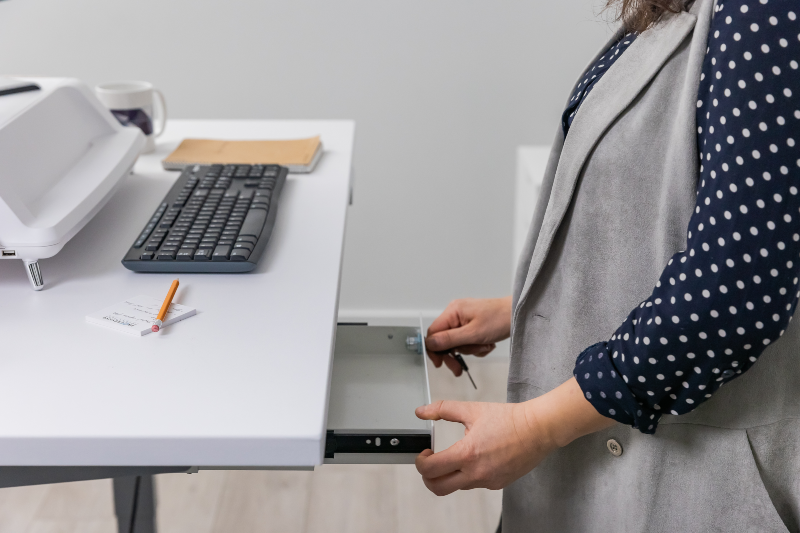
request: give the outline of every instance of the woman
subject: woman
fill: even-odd
[[[429,489],[440,495],[472,487],[504,488],[502,528],[506,531],[775,531],[800,531],[800,328],[790,320],[797,304],[800,263],[800,109],[796,95],[800,90],[800,5],[789,0],[619,0],[623,28],[589,65],[572,92],[557,133],[525,251],[520,262],[513,298],[454,301],[430,327],[426,342],[434,363],[461,372],[447,351],[486,356],[497,341],[512,336],[507,404],[441,402],[417,409],[419,418],[459,421],[468,428],[464,439],[442,453],[422,452],[416,465]]]

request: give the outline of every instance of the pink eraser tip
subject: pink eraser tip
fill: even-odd
[[[151,331],[154,332],[158,332],[159,330],[159,326],[155,325],[154,324],[151,328]]]

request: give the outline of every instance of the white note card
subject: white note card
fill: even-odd
[[[90,314],[86,316],[87,322],[120,332],[135,336],[141,336],[151,333],[151,328],[160,310],[163,300],[146,296],[138,296],[124,301],[95,313]],[[167,311],[162,328],[195,315],[196,309],[180,304],[172,303]]]

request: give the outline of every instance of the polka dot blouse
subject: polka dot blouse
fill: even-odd
[[[718,0],[711,24],[708,49],[703,66],[697,104],[697,128],[700,168],[696,207],[687,229],[687,249],[674,255],[664,269],[650,297],[635,308],[608,341],[588,347],[577,359],[574,374],[587,398],[600,413],[647,433],[653,433],[663,412],[678,415],[694,410],[720,387],[748,370],[767,346],[781,338],[798,304],[800,267],[800,153],[796,144],[800,139],[800,107],[797,93],[800,89],[800,38],[799,3],[789,0]]]

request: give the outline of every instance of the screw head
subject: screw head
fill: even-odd
[[[399,439],[395,438],[393,438],[390,440],[390,444],[393,446],[397,446],[399,443]]]
[[[406,348],[410,351],[416,352],[421,354],[422,350],[421,337],[418,335],[414,336],[408,336],[406,339]]]

